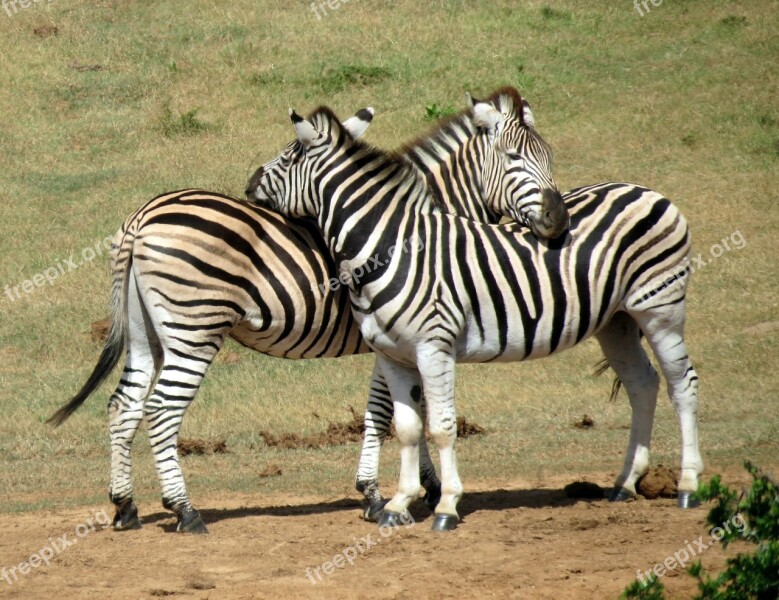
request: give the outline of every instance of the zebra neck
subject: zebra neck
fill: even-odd
[[[422,215],[440,212],[440,202],[430,190],[424,177],[404,162],[398,160],[393,167],[375,171],[361,181],[344,178],[341,185],[336,187],[326,184],[321,187],[322,209],[319,216],[320,228],[336,263],[361,263],[377,253],[386,254],[402,230],[410,230],[411,225]]]
[[[501,217],[489,210],[484,200],[482,170],[484,163],[486,136],[480,134],[474,125],[470,114],[464,113],[444,124],[430,134],[417,140],[404,148],[404,157],[425,175],[431,188],[439,194],[445,211],[452,214],[487,223],[498,223]]]

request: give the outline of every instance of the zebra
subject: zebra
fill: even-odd
[[[49,419],[57,425],[65,421],[105,379],[119,360],[126,339],[128,354],[121,380],[108,405],[112,455],[109,497],[117,508],[113,525],[118,531],[142,526],[132,497],[131,445],[141,421],[146,419],[165,506],[177,515],[179,532],[204,532],[208,530],[189,499],[178,459],[176,441],[185,410],[194,397],[206,372],[228,333],[244,345],[267,354],[289,358],[335,357],[369,351],[348,307],[348,297],[337,288],[327,287],[335,267],[317,229],[306,222],[293,223],[278,215],[219,194],[200,190],[185,190],[158,195],[130,216],[116,235],[112,257],[112,331],[92,375],[76,396]],[[503,205],[494,202],[491,210],[509,212],[509,206],[526,208],[542,190],[535,209],[550,212],[535,217],[523,209],[522,218],[533,222],[532,230],[554,232],[567,218],[551,178],[540,169],[548,188],[519,186]],[[450,122],[457,135],[446,141],[451,152],[478,134],[478,126],[468,125],[471,109]],[[533,119],[528,106],[520,101],[513,112],[504,105],[503,130],[526,127]],[[456,209],[475,210],[483,192],[475,175],[468,189],[462,188]],[[371,507],[381,500],[374,474],[369,473],[356,482]],[[345,130],[355,137],[363,134],[373,116],[367,108],[345,123]],[[377,370],[372,388],[379,399],[389,397],[385,382]],[[431,461],[422,471],[429,489],[436,490],[438,483]],[[528,146],[542,149],[540,159],[551,165],[543,140],[535,134]],[[486,159],[470,150],[461,156],[474,168]],[[366,445],[378,447],[374,432],[382,427],[368,423]],[[487,101],[474,103],[501,107],[502,94],[494,94]],[[417,146],[430,159],[421,139],[418,145],[407,145],[409,156]]]
[[[566,203],[572,220],[569,233],[556,240],[540,240],[516,225],[486,225],[442,212],[428,181],[405,161],[347,136],[331,109],[321,106],[306,119],[289,110],[297,138],[255,174],[252,200],[289,217],[315,218],[341,276],[348,284],[351,307],[363,335],[374,351],[392,396],[401,461],[398,489],[378,520],[382,526],[399,522],[420,491],[421,394],[425,395],[430,433],[439,450],[442,486],[432,526],[435,531],[453,530],[458,522],[457,504],[464,491],[456,467],[454,384],[455,362],[519,361],[549,356],[594,335],[627,391],[634,416],[627,459],[628,477],[619,476],[616,488],[623,490],[637,473],[645,472],[659,380],[639,340],[643,332],[667,380],[667,390],[681,422],[682,445],[679,505],[688,507],[703,469],[697,438],[697,377],[684,343],[685,300],[690,274],[690,233],[682,213],[665,197],[637,185],[630,194],[579,194],[579,201]],[[388,257],[383,267],[364,274],[367,261],[374,256]],[[396,250],[412,238],[408,253]]]

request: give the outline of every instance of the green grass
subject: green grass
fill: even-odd
[[[688,345],[699,372],[701,445],[710,472],[750,459],[768,469],[777,467],[779,425],[777,237],[779,142],[778,16],[761,2],[665,2],[640,18],[630,3],[600,4],[578,0],[555,2],[349,2],[318,21],[306,4],[238,1],[226,6],[195,0],[183,12],[176,3],[103,1],[89,4],[37,3],[9,18],[1,11],[0,130],[0,225],[0,511],[17,511],[105,499],[108,459],[105,405],[117,375],[65,426],[54,432],[41,422],[82,385],[101,349],[89,340],[89,324],[106,315],[110,283],[105,255],[12,302],[3,292],[114,232],[130,212],[161,191],[196,186],[240,195],[251,169],[274,156],[292,137],[287,107],[304,112],[326,103],[344,117],[367,105],[378,111],[367,139],[389,149],[427,130],[429,119],[464,106],[464,91],[481,98],[500,85],[515,84],[531,102],[539,129],[555,149],[555,176],[561,189],[608,180],[634,181],[656,189],[675,201],[691,222],[695,251],[709,258],[711,246],[740,229],[747,246],[726,253],[695,273],[689,297]],[[227,437],[230,455],[183,459],[194,497],[216,491],[350,494],[358,446],[280,452],[263,446],[258,430],[313,432],[364,407],[371,357],[289,363],[230,346],[242,359],[236,364],[216,363],[183,427],[186,437]],[[622,466],[630,409],[624,396],[608,404],[609,381],[589,375],[601,354],[593,341],[560,356],[523,365],[464,366],[458,370],[458,411],[490,430],[487,436],[461,441],[458,455],[465,485],[565,473],[609,478]],[[675,465],[679,459],[677,422],[669,402],[661,395],[655,428],[653,462]],[[136,481],[140,500],[157,503],[159,494],[146,440],[138,436]],[[390,443],[381,469],[385,488],[394,489],[398,446]],[[281,465],[283,476],[265,479],[256,476],[269,462]],[[597,426],[584,432],[570,425],[587,412]],[[33,32],[40,25],[56,25],[58,34],[41,37]]]

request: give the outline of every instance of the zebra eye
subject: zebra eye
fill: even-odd
[[[508,152],[507,154],[508,158],[514,161],[523,161],[524,163],[522,155],[516,152]]]

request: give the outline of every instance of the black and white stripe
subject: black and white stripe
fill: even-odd
[[[632,494],[636,478],[646,470],[658,381],[638,338],[643,331],[667,378],[669,394],[679,414],[682,433],[682,470],[679,486],[682,504],[696,488],[702,464],[697,445],[697,379],[685,348],[683,334],[690,240],[687,224],[676,207],[657,193],[635,185],[629,194],[620,186],[584,190],[567,206],[571,216],[570,234],[553,241],[541,241],[515,225],[487,226],[442,212],[427,181],[403,160],[351,139],[328,108],[320,108],[308,120],[291,113],[298,138],[256,175],[253,199],[291,217],[315,217],[339,271],[349,283],[351,307],[392,392],[402,460],[399,491],[386,507],[385,519],[404,511],[419,492],[420,389],[425,390],[431,434],[438,446],[441,463],[442,492],[434,527],[447,530],[457,523],[456,505],[462,492],[455,459],[454,362],[516,361],[549,356],[594,335],[628,391],[634,415],[630,446],[617,486]],[[355,279],[373,256],[391,257],[382,268]],[[392,252],[408,243],[408,252]]]

